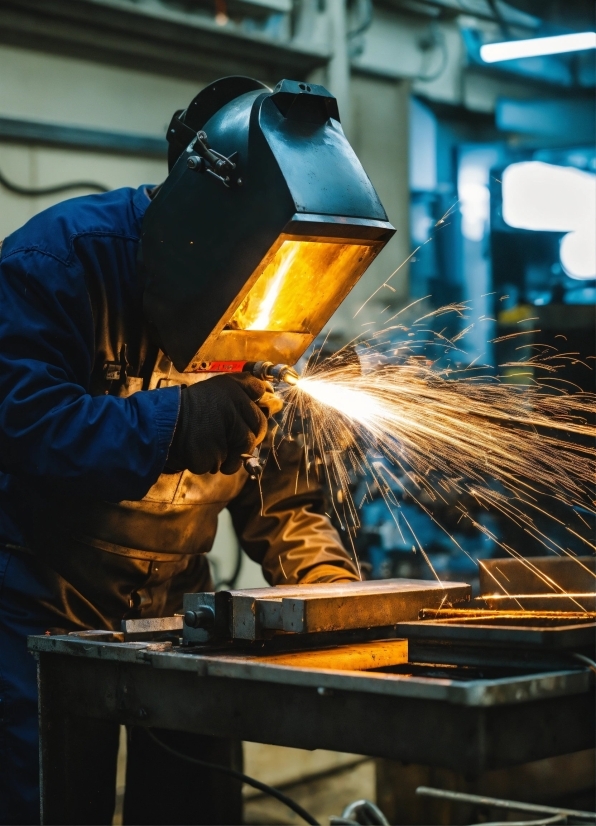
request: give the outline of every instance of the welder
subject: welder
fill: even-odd
[[[246,459],[268,438],[268,417],[281,407],[268,381],[267,363],[294,364],[394,230],[342,132],[334,98],[323,88],[284,81],[273,91],[248,78],[224,78],[203,90],[185,111],[175,113],[168,131],[170,173],[164,183],[68,200],[41,213],[3,241],[0,251],[0,819],[1,823],[36,823],[39,819],[36,664],[25,648],[27,635],[119,628],[123,619],[168,616],[180,611],[184,592],[213,589],[206,554],[212,547],[220,511],[227,507],[243,550],[259,564],[271,585],[357,580],[357,570],[324,512],[323,490],[307,469],[299,442],[282,438],[258,483],[248,477]],[[241,815],[239,785],[167,755],[138,728],[130,729],[124,823],[239,823]],[[89,745],[90,804],[94,823],[112,822],[119,727],[103,723],[95,726]],[[190,755],[229,765],[238,764],[238,743],[163,731],[160,737]],[[308,280],[324,273],[329,275],[308,309]],[[316,167],[317,140],[331,156]]]

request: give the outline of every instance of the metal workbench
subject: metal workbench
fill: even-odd
[[[587,669],[571,668],[547,673],[463,676],[457,665],[434,670],[407,663],[407,643],[400,639],[359,644],[352,662],[340,648],[321,653],[260,654],[249,651],[199,651],[162,642],[104,642],[100,634],[94,638],[75,636],[30,637],[29,647],[38,660],[39,676],[43,823],[72,823],[69,814],[69,780],[92,744],[79,735],[84,718],[185,731],[309,749],[322,748],[450,768],[470,775],[594,747],[595,713],[593,674]],[[385,670],[370,670],[377,663]]]

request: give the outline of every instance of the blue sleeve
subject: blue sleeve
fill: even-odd
[[[141,499],[157,479],[165,464],[179,410],[179,387],[139,392],[128,398],[90,395],[88,391],[95,353],[93,312],[80,262],[70,266],[46,253],[31,250],[15,252],[0,259],[0,468],[6,472],[54,484],[74,494],[116,502],[125,499]]]

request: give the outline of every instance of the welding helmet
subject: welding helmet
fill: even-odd
[[[143,222],[140,257],[145,276],[144,306],[147,319],[156,329],[161,345],[179,371],[205,371],[215,363],[237,364],[248,361],[296,362],[395,231],[389,222],[375,190],[341,129],[336,99],[322,86],[283,80],[272,91],[251,78],[232,77],[219,80],[202,90],[185,111],[176,113],[168,129],[170,173],[148,208]]]

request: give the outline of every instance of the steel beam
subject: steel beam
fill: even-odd
[[[129,133],[86,128],[4,117],[0,117],[0,140],[13,143],[71,148],[109,153],[151,157],[165,160],[167,153],[167,143],[165,138]]]
[[[236,28],[218,26],[213,19],[154,5],[135,4],[122,0],[0,0],[0,42],[163,74],[208,82],[216,74],[250,74],[275,82],[284,76],[305,77],[315,68],[326,65],[330,56],[326,51],[302,47],[258,33],[248,33]]]

